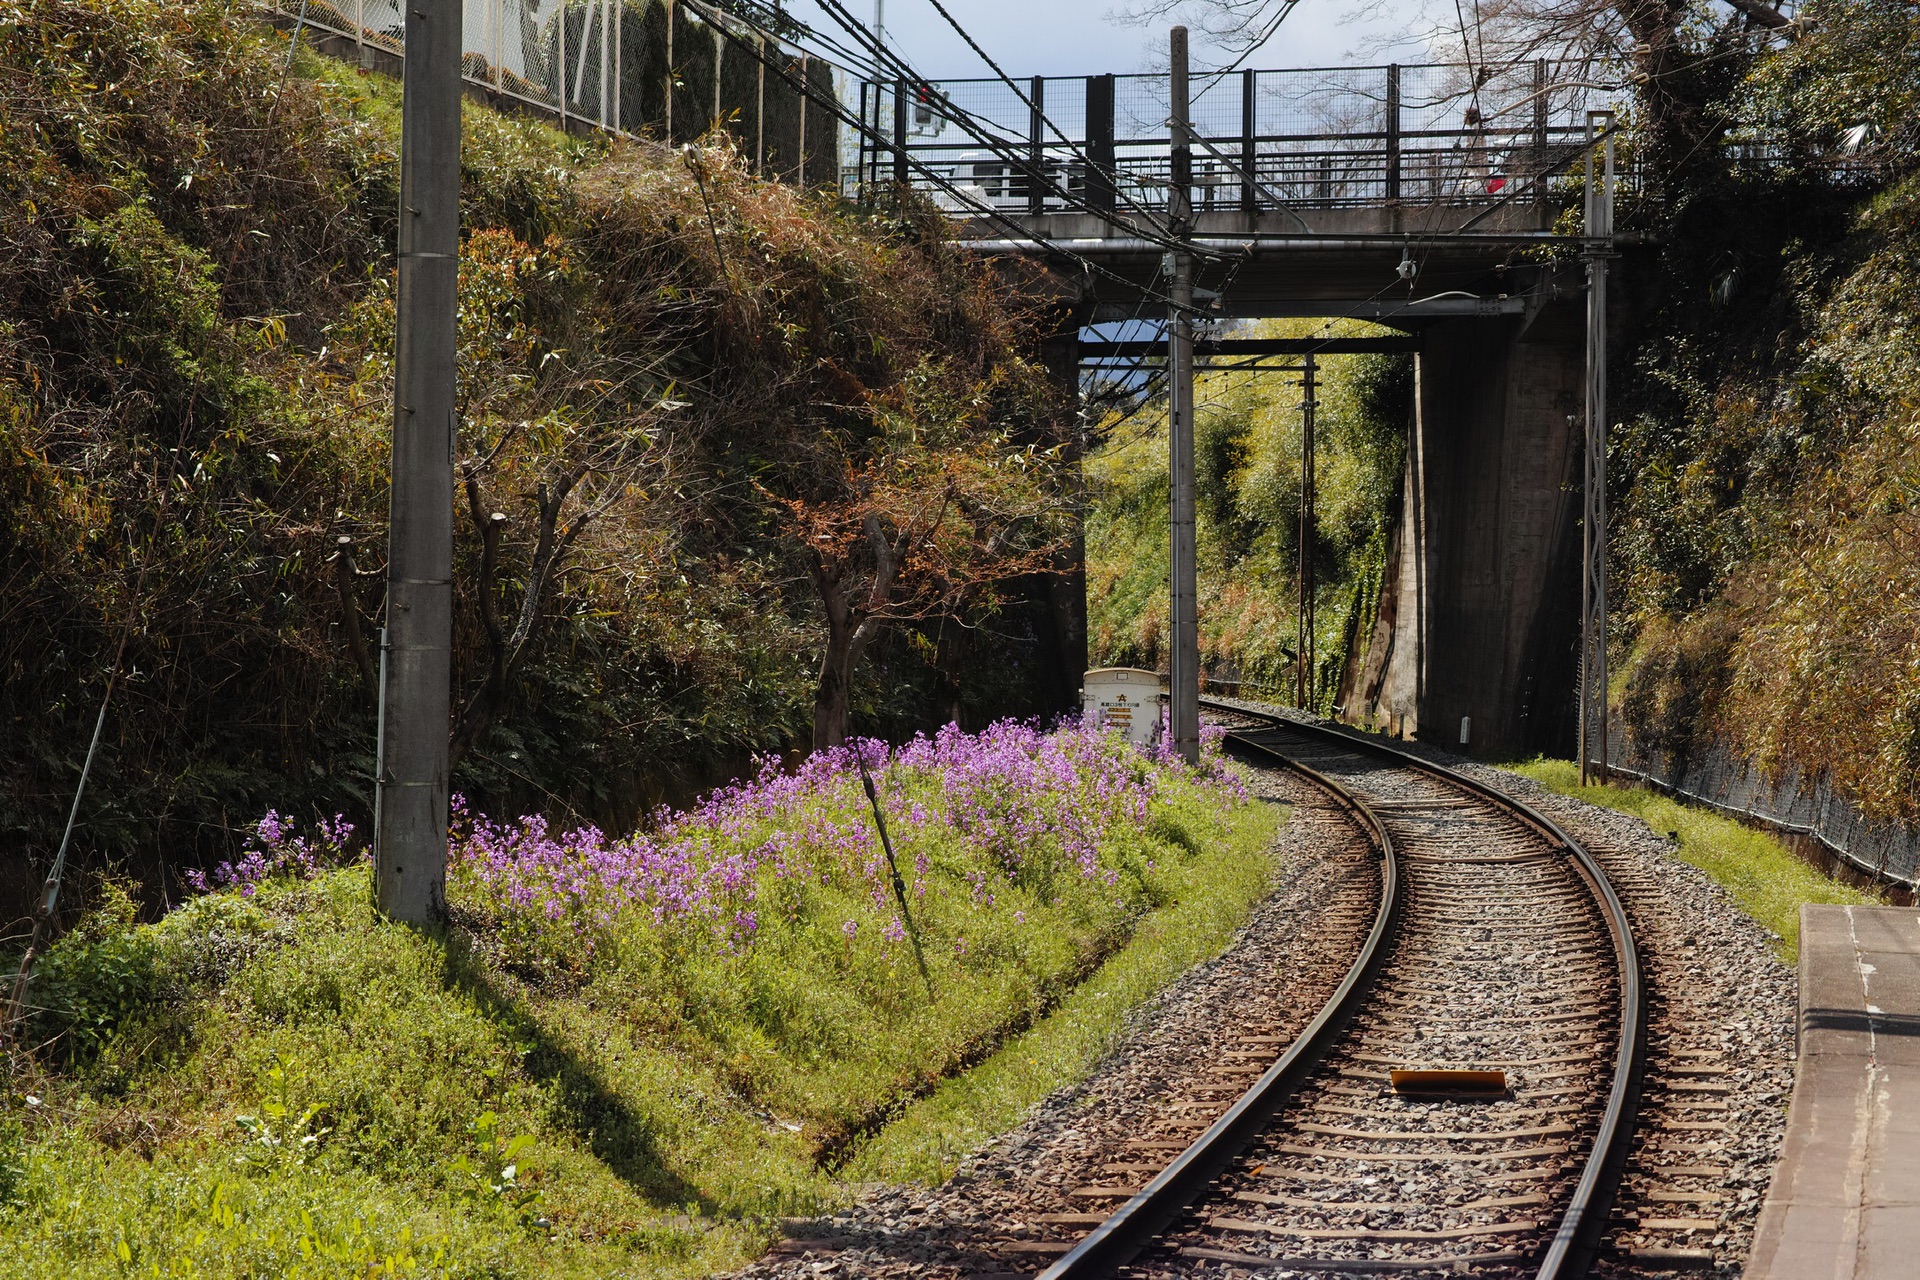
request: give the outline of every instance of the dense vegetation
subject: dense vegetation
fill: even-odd
[[[893,751],[868,739],[730,787],[632,837],[462,813],[449,874],[450,926],[425,933],[378,918],[351,831],[262,820],[245,856],[210,873],[216,887],[149,925],[109,885],[84,923],[53,946],[38,977],[38,1067],[15,1079],[0,1110],[0,1264],[10,1275],[534,1277],[694,1276],[746,1261],[769,1241],[775,1215],[820,1213],[850,1194],[843,1177],[943,1175],[967,1146],[1090,1064],[1156,982],[1219,947],[1271,880],[1272,807],[1249,802],[1216,756],[1197,770],[1142,755],[1115,736],[1002,724],[974,737],[951,728]],[[989,1067],[987,1090],[939,1096],[893,1141],[882,1126],[1065,1000],[1074,1016],[1008,1052],[1048,1059],[1041,1072]],[[898,862],[878,842],[854,751],[874,774]],[[1113,956],[1091,985],[1102,1004],[1072,1007],[1074,990]]]
[[[1920,343],[1911,321],[1920,293],[1920,192],[1912,104],[1919,90],[1920,11],[1897,0],[1817,0],[1802,7],[1799,38],[1756,60],[1745,84],[1721,106],[1731,120],[1786,142],[1785,158],[1761,171],[1726,170],[1635,215],[1663,238],[1656,260],[1628,264],[1637,293],[1612,462],[1620,514],[1614,564],[1624,609],[1615,635],[1627,658],[1616,696],[1639,742],[1677,767],[1717,739],[1772,771],[1825,779],[1873,816],[1920,820],[1920,406]]]
[[[1057,532],[1058,398],[1026,352],[1032,318],[1006,282],[943,248],[936,223],[911,210],[863,210],[748,175],[723,134],[690,148],[589,143],[467,103],[460,336],[456,786],[491,808],[584,816],[622,830],[653,802],[732,775],[753,754],[803,744],[828,673],[841,719],[898,734],[921,724],[1051,708],[1034,613],[1005,607]],[[0,826],[17,895],[52,851],[119,640],[127,655],[81,827],[87,852],[129,860],[155,891],[180,892],[157,868],[223,858],[269,805],[305,818],[367,812],[385,515],[398,84],[304,54],[288,66],[285,41],[231,0],[8,0],[0,8],[0,639]],[[862,642],[824,667],[834,583],[865,609]],[[997,652],[990,662],[945,639],[992,620]]]
[[[1199,377],[1196,387],[1196,508],[1202,660],[1209,679],[1230,692],[1241,685],[1292,700],[1294,673],[1302,414],[1299,375],[1223,371]],[[1321,356],[1316,427],[1317,536],[1313,550],[1317,583],[1315,701],[1324,711],[1335,696],[1349,651],[1371,633],[1389,532],[1397,513],[1411,390],[1410,356]],[[1167,633],[1168,469],[1165,402],[1159,399],[1127,416],[1117,411],[1103,427],[1104,444],[1089,460],[1088,586],[1089,644],[1097,662],[1153,668],[1164,664]],[[1273,322],[1253,327],[1266,336],[1352,335],[1377,331],[1364,323]]]

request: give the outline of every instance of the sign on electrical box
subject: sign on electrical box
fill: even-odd
[[[1164,677],[1155,672],[1130,668],[1101,668],[1087,671],[1083,678],[1083,708],[1088,718],[1108,729],[1119,731],[1136,744],[1152,742],[1160,728],[1160,699],[1164,686]]]

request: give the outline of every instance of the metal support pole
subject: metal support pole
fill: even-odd
[[[1583,547],[1581,685],[1579,728],[1580,783],[1607,782],[1608,682],[1606,568],[1607,530],[1606,489],[1607,415],[1606,358],[1607,259],[1611,256],[1614,173],[1613,112],[1601,110],[1587,113],[1585,228],[1588,281]]]
[[[1535,204],[1543,210],[1549,205],[1550,193],[1545,171],[1548,167],[1548,131],[1550,116],[1550,65],[1546,59],[1538,59],[1534,66],[1533,137],[1534,156],[1533,171]]]
[[[375,835],[376,904],[396,921],[426,922],[443,916],[448,802],[455,417],[456,293],[460,207],[462,0],[413,0],[406,9],[400,181],[394,417],[389,523],[388,614],[389,648],[377,831]]]
[[[1087,198],[1089,206],[1097,213],[1113,213],[1116,201],[1115,77],[1111,74],[1088,76],[1086,83],[1087,164]]]
[[[666,0],[665,67],[666,80],[664,98],[664,136],[670,146],[674,140],[674,114],[673,107],[675,80],[674,58],[675,50],[675,14],[678,7],[678,0]]]
[[[1256,212],[1257,185],[1256,181],[1257,131],[1256,81],[1257,71],[1246,70],[1241,73],[1242,80],[1241,176],[1240,202],[1243,213],[1252,214]]]
[[[870,88],[877,91],[877,84],[863,80],[860,85],[859,116],[862,126],[856,139],[857,152],[856,181],[861,190],[859,194],[861,199],[870,199],[875,179],[872,175],[875,162],[871,158],[873,151],[870,141],[871,133],[867,126],[870,119],[869,102]]]
[[[908,184],[910,177],[908,154],[908,82],[903,78],[895,82],[893,144],[893,178],[896,185],[903,187]]]
[[[1170,399],[1169,430],[1171,495],[1170,528],[1170,731],[1172,748],[1190,763],[1198,761],[1199,656],[1198,651],[1195,524],[1193,350],[1193,257],[1185,245],[1192,231],[1191,183],[1192,169],[1188,72],[1188,30],[1180,25],[1171,30],[1171,173],[1169,208],[1171,238],[1183,246],[1173,252],[1169,322]]]
[[[1030,110],[1028,152],[1028,213],[1037,216],[1043,212],[1047,184],[1044,165],[1044,77],[1034,75],[1030,82]]]
[[[756,178],[764,177],[766,148],[765,143],[766,71],[767,46],[765,37],[761,35],[758,39],[756,74],[756,100],[754,170]]]
[[[795,186],[803,190],[807,187],[807,111],[809,94],[805,91],[811,86],[810,69],[806,53],[800,53],[797,62],[799,79],[802,89],[797,98],[798,120],[797,133]]]
[[[1315,565],[1317,486],[1316,461],[1317,359],[1308,353],[1302,367],[1302,431],[1297,560],[1296,677],[1296,705],[1310,711],[1314,709],[1315,690],[1314,677],[1316,664]]]
[[[565,133],[568,111],[567,94],[567,43],[566,39],[567,7],[563,2],[556,11],[556,59],[554,69],[554,79],[560,130]]]
[[[617,133],[623,131],[624,117],[623,103],[624,89],[623,60],[624,45],[622,24],[626,0],[611,0],[613,7],[612,106],[611,127]]]
[[[1386,159],[1384,197],[1389,202],[1400,201],[1402,194],[1401,101],[1401,68],[1397,63],[1387,67],[1385,111]]]

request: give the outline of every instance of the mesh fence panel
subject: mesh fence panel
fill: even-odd
[[[670,0],[463,0],[464,77],[503,96],[611,131],[687,142],[718,126],[731,132],[750,161],[768,173],[818,184],[837,182],[842,163],[842,133],[832,103],[842,100],[832,66],[783,48],[741,25],[721,31]],[[303,17],[301,0],[269,0],[268,5],[307,28],[377,53],[404,55],[404,14],[397,0],[307,0]]]
[[[1920,833],[1901,824],[1868,819],[1824,782],[1792,774],[1775,781],[1721,745],[1678,762],[1640,749],[1616,722],[1609,732],[1609,760],[1624,762],[1625,771],[1685,798],[1815,839],[1860,870],[1911,888],[1920,886]]]

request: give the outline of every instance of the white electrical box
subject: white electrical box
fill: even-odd
[[[1151,743],[1160,729],[1160,696],[1164,687],[1164,677],[1155,672],[1131,668],[1101,668],[1087,671],[1083,678],[1083,709],[1088,718],[1108,729],[1120,732],[1137,744]]]

